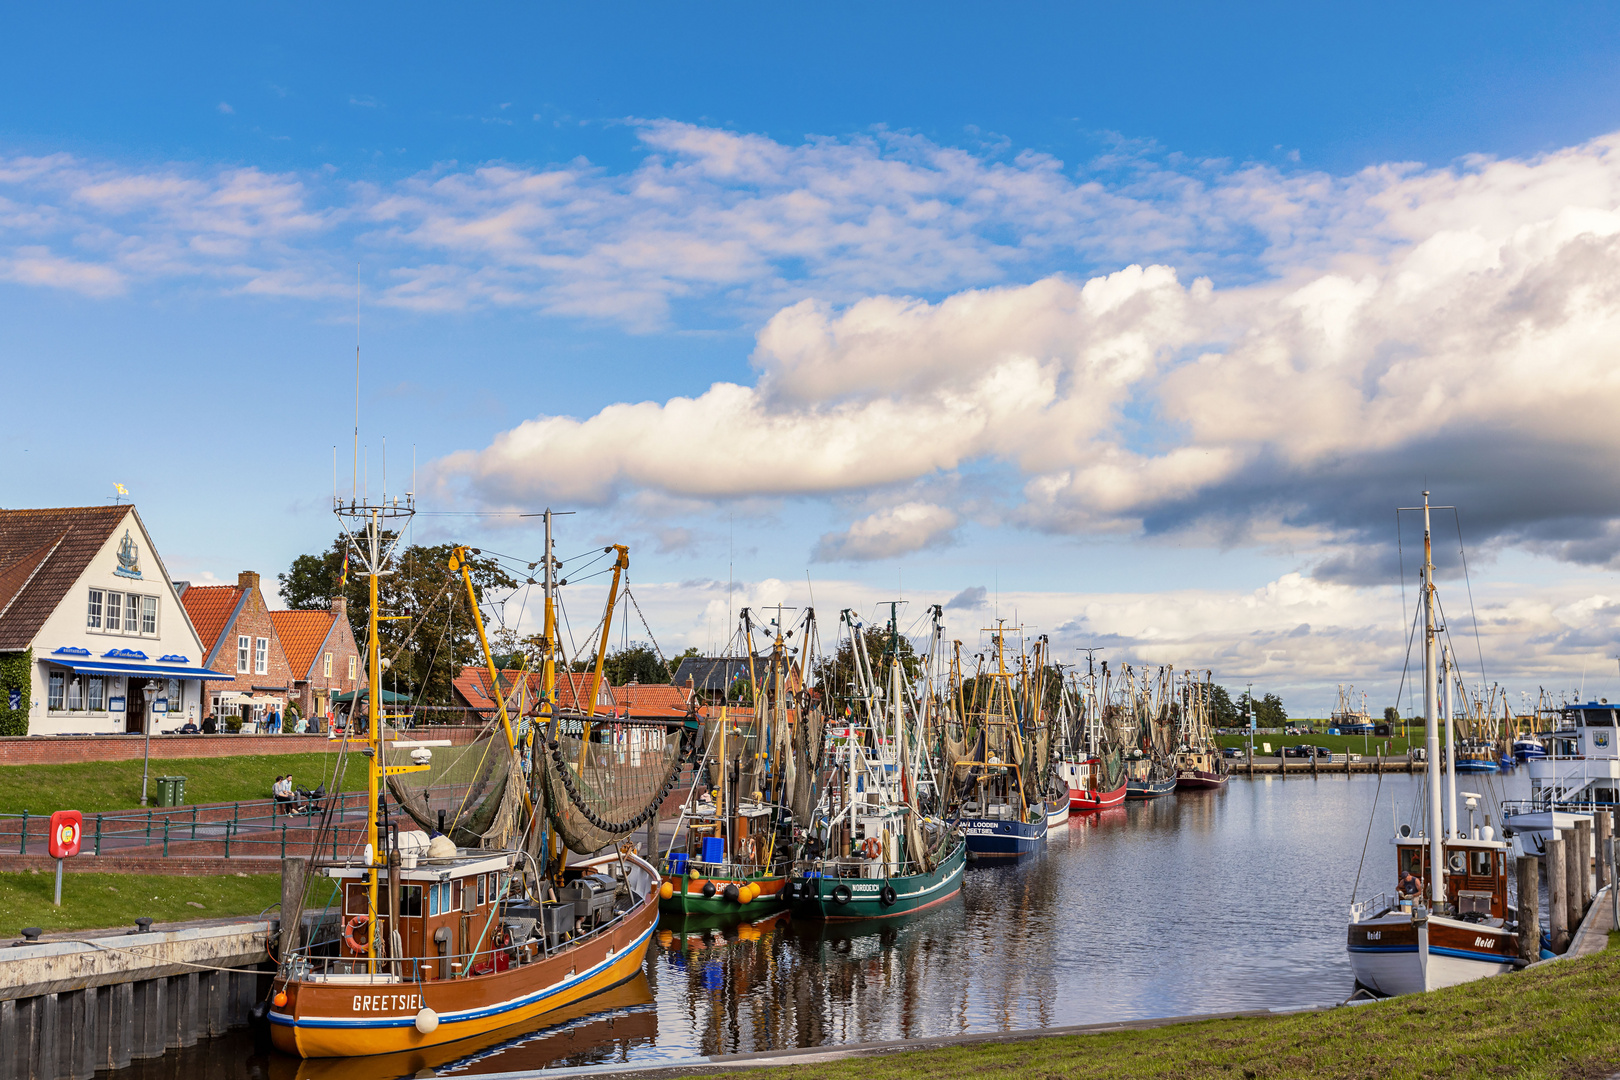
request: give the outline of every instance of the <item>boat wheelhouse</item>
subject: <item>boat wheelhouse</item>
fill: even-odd
[[[1593,809],[1615,807],[1620,801],[1620,746],[1616,707],[1605,699],[1564,706],[1559,710],[1556,729],[1540,736],[1543,757],[1526,756],[1525,763],[1530,779],[1530,796],[1526,799],[1503,802],[1503,826],[1517,835],[1528,852],[1539,852],[1549,837],[1581,820],[1590,820]]]

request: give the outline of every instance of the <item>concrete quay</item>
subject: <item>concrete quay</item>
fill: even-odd
[[[147,931],[100,930],[52,935],[39,941],[0,947],[0,1080],[90,1080],[98,1070],[125,1068],[134,1060],[161,1056],[168,1049],[194,1045],[198,1040],[244,1025],[269,973],[261,970],[278,927],[276,920],[206,920],[149,927]]]

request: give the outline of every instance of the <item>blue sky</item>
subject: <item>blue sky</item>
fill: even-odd
[[[483,7],[472,13],[383,5],[14,12],[0,41],[0,354],[15,403],[0,436],[8,505],[95,504],[126,483],[178,574],[227,579],[244,566],[271,573],[328,539],[333,445],[349,475],[358,278],[363,430],[375,480],[387,436],[391,490],[401,490],[414,445],[426,504],[441,513],[572,505],[581,544],[627,539],[663,643],[711,645],[729,573],[745,585],[736,602],[807,601],[810,586],[862,608],[898,589],[923,602],[981,587],[1067,647],[1104,639],[1121,659],[1202,667],[1283,688],[1316,712],[1340,682],[1389,687],[1401,667],[1390,510],[1428,484],[1467,512],[1491,678],[1572,686],[1620,645],[1610,570],[1620,543],[1607,360],[1617,304],[1589,289],[1613,259],[1620,16],[1602,6],[1361,6],[1352,15],[1289,5],[892,5]],[[537,550],[533,532],[495,517],[432,517],[420,534]],[[959,606],[964,636],[993,611]]]

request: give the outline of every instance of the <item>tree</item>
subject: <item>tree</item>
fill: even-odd
[[[393,663],[382,675],[385,688],[409,694],[422,704],[451,704],[451,682],[462,667],[483,660],[461,575],[449,573],[448,563],[454,545],[413,545],[397,553],[395,572],[379,579],[380,615],[409,615],[413,618],[380,622],[380,652]],[[346,599],[348,618],[364,655],[369,655],[366,633],[369,622],[369,585],[358,559],[351,554],[346,583],[342,575],[347,538],[340,535],[326,552],[297,556],[287,572],[278,575],[281,596],[290,608],[309,610],[329,607],[331,598],[340,595]],[[481,606],[487,598],[499,598],[519,584],[491,557],[471,556],[467,564]],[[393,533],[384,532],[383,543],[391,542]],[[492,639],[492,651],[501,651]],[[498,637],[498,626],[489,632]]]
[[[1226,688],[1218,684],[1212,684],[1209,689],[1209,702],[1212,724],[1217,727],[1232,727],[1247,726],[1247,717],[1233,702]]]
[[[604,676],[613,686],[623,686],[633,681],[642,684],[667,683],[672,679],[672,674],[649,643],[636,642],[606,656],[604,663]],[[594,670],[594,664],[586,669]]]
[[[1385,721],[1393,725],[1398,725],[1401,721],[1400,713],[1396,706],[1386,706],[1382,713]]]
[[[813,677],[816,685],[822,689],[834,711],[831,715],[839,715],[855,696],[855,667],[853,638],[844,638],[832,658],[824,657],[813,666]],[[869,627],[863,630],[865,652],[878,679],[886,678],[886,661],[890,654],[890,635],[885,628]],[[900,660],[904,678],[908,681],[915,680],[921,672],[921,660],[905,635],[895,635],[894,651]]]
[[[1262,727],[1277,728],[1285,726],[1287,721],[1287,713],[1279,696],[1273,693],[1266,693],[1262,699],[1255,704],[1255,714],[1257,725]]]

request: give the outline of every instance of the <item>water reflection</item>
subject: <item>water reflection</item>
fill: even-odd
[[[1364,893],[1393,886],[1388,840],[1393,797],[1403,817],[1421,789],[1421,777],[1234,778],[1225,790],[1177,795],[1079,818],[1051,832],[1046,850],[1016,865],[969,867],[960,897],[903,919],[853,924],[794,923],[785,913],[756,920],[695,918],[661,922],[643,979],[583,1005],[575,1016],[550,1018],[537,1031],[505,1033],[480,1045],[456,1044],[429,1057],[318,1063],[244,1061],[245,1041],[233,1038],[130,1070],[140,1080],[326,1080],[342,1074],[379,1080],[423,1074],[453,1075],[618,1061],[651,1063],[702,1055],[1265,1007],[1295,1007],[1343,1001],[1353,987],[1344,949],[1344,919],[1371,820]],[[188,1054],[197,1067],[174,1068]]]

